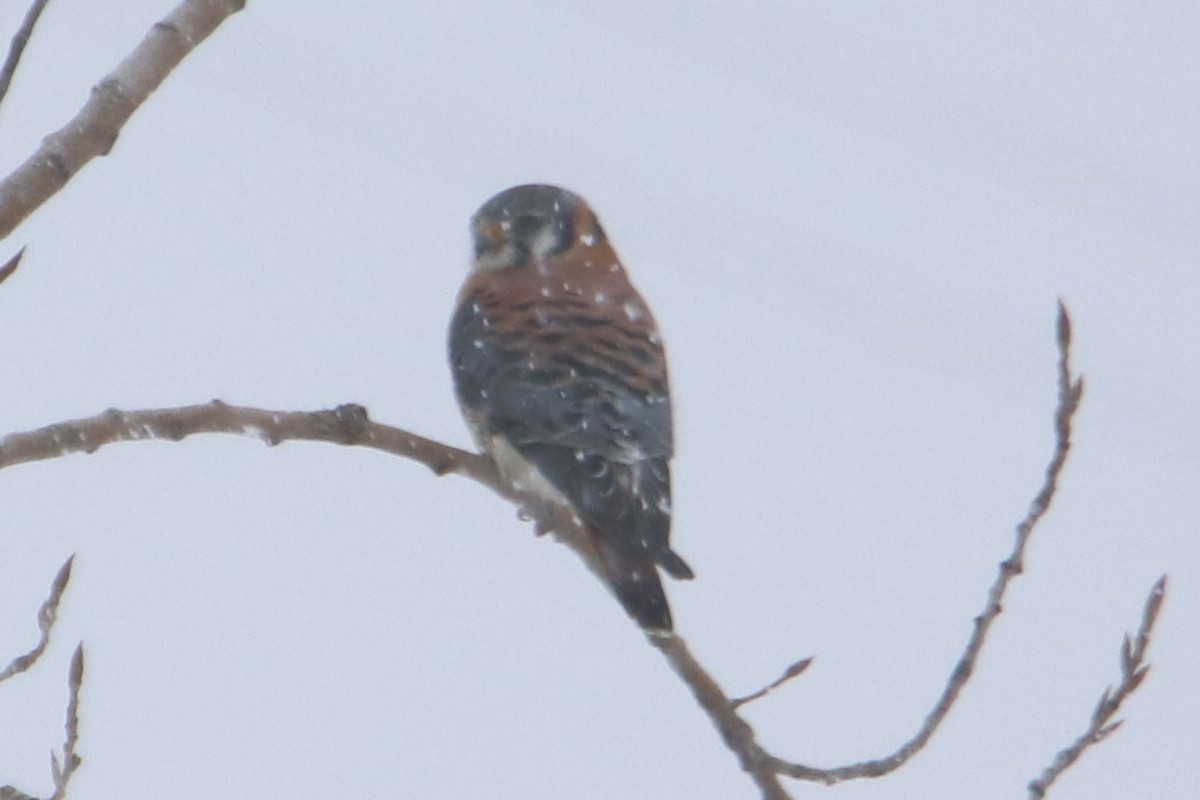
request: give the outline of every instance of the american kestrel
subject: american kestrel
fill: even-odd
[[[503,479],[519,491],[571,512],[585,527],[607,578],[622,606],[643,628],[670,631],[673,624],[656,566],[678,579],[692,579],[693,571],[668,545],[671,514],[669,461],[673,452],[672,416],[663,344],[650,310],[628,279],[595,214],[580,196],[551,185],[522,185],[505,190],[487,201],[473,216],[474,268],[462,288],[449,331],[449,355],[459,403],[480,447],[492,456]]]

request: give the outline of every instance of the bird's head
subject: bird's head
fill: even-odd
[[[472,218],[471,227],[474,244],[474,267],[481,272],[538,263],[575,245],[593,247],[605,241],[605,235],[595,215],[580,196],[559,187],[542,184],[526,184],[506,189],[485,202]]]

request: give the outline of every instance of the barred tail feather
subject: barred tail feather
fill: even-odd
[[[622,553],[608,547],[606,554],[609,563],[611,583],[618,599],[626,611],[642,628],[669,631],[674,630],[669,606],[655,565],[640,554]]]

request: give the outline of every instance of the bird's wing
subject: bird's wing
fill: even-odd
[[[514,444],[553,444],[622,462],[671,455],[673,444],[671,412],[663,350],[654,327],[634,326],[611,307],[591,308],[570,299],[505,300],[483,289],[465,293],[450,325],[449,347],[451,366],[460,403],[471,412],[483,410],[490,432],[501,433]]]

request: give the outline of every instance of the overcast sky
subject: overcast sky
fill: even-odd
[[[0,434],[119,408],[164,407],[219,399],[281,410],[363,402],[376,419],[464,447],[468,443],[445,365],[445,328],[468,263],[467,218],[486,197],[515,182],[559,182],[589,199],[658,318],[669,350],[677,429],[674,543],[699,578],[668,586],[679,630],[731,694],[751,692],[800,656],[817,656],[806,675],[746,711],[766,746],[785,757],[824,767],[884,755],[913,733],[943,685],[1052,452],[1055,299],[1071,307],[1087,392],[1065,478],[969,687],[939,735],[904,771],[881,781],[794,789],[801,798],[1016,798],[1058,750],[1082,732],[1158,574],[1173,578],[1145,686],[1124,711],[1125,726],[1063,778],[1053,798],[1194,797],[1200,768],[1200,78],[1200,7],[1185,3],[596,2],[251,3],[189,57],[127,125],[110,156],[92,163],[1,246],[0,259],[27,245],[20,272],[0,288]],[[35,611],[61,561],[79,553],[54,643],[34,673],[0,687],[0,783],[49,794],[48,750],[61,745],[67,661],[77,640],[87,645],[81,755],[71,798],[254,797],[749,798],[757,795],[681,684],[569,550],[535,537],[510,508],[477,485],[370,451],[209,435],[182,443],[127,444],[0,473],[0,663],[33,644]],[[171,7],[169,0],[51,2],[0,114],[0,169],[9,172],[78,110],[90,90]],[[15,31],[24,3],[3,4],[0,31]]]

